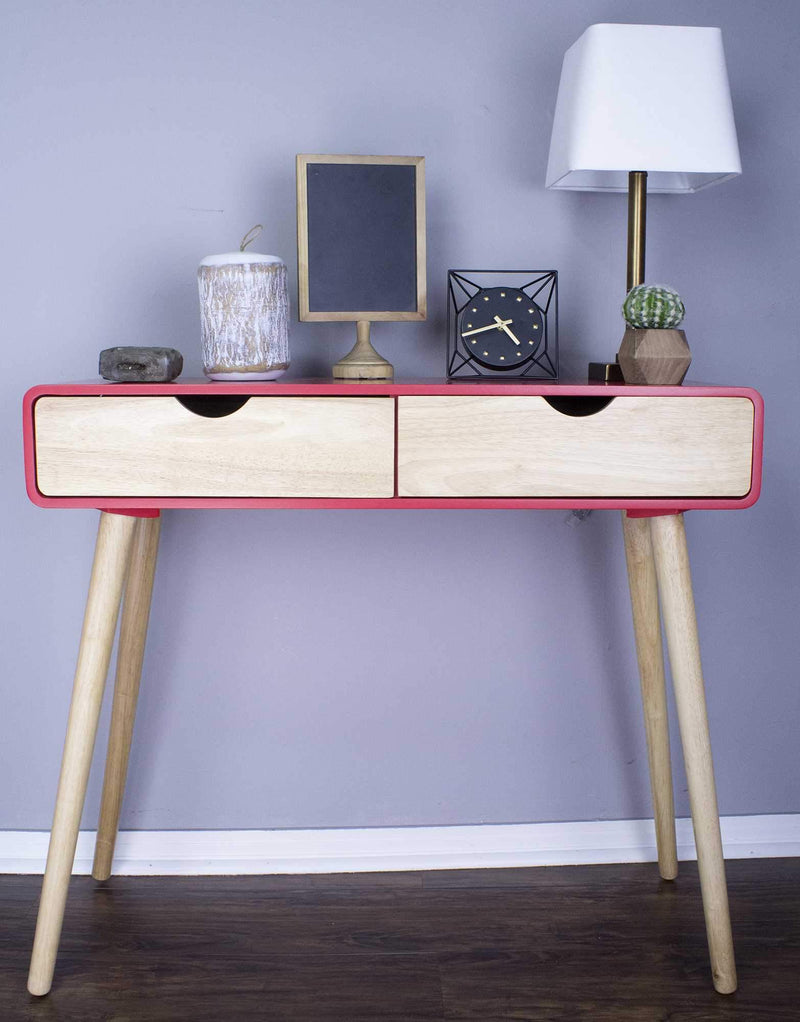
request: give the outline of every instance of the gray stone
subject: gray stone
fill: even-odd
[[[172,348],[128,346],[121,346],[102,350],[99,359],[99,373],[104,379],[115,382],[170,382],[180,375],[183,367],[183,359],[180,352]]]

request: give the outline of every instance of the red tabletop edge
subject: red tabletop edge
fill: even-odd
[[[688,384],[668,387],[594,383],[544,383],[537,381],[494,382],[433,379],[382,381],[295,380],[260,383],[226,383],[197,379],[158,384],[87,382],[36,385],[27,391],[23,400],[23,433],[26,488],[30,501],[43,508],[94,508],[149,517],[162,508],[202,509],[361,509],[625,509],[641,515],[700,509],[727,510],[749,508],[760,498],[762,477],[764,401],[754,388]],[[49,497],[40,493],[36,485],[35,446],[33,406],[41,396],[175,396],[193,394],[209,395],[213,393],[255,396],[334,396],[471,395],[603,396],[742,397],[749,399],[754,406],[754,426],[751,489],[741,498],[419,498],[399,497],[377,498],[315,498],[59,497]]]

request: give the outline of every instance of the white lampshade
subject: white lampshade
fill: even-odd
[[[614,24],[594,24],[565,53],[555,111],[546,180],[547,188],[589,191],[627,191],[629,171],[647,171],[649,192],[692,192],[742,173],[721,35],[719,28]]]

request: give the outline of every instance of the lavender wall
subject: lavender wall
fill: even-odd
[[[97,514],[38,510],[24,497],[19,419],[22,392],[33,383],[94,377],[98,349],[115,344],[172,344],[184,351],[189,376],[200,372],[195,269],[202,256],[231,249],[254,222],[265,224],[262,249],[283,256],[295,274],[294,154],[300,152],[425,154],[428,164],[429,321],[375,327],[375,339],[403,375],[442,375],[445,338],[445,280],[447,267],[556,267],[561,271],[562,361],[568,375],[617,350],[624,271],[625,201],[622,196],[549,193],[542,186],[562,53],[588,24],[600,20],[722,26],[744,165],[742,178],[694,196],[651,198],[647,277],[676,285],[686,298],[694,380],[755,385],[768,401],[764,496],[752,511],[691,514],[689,525],[722,813],[739,814],[800,811],[797,757],[800,571],[798,430],[798,80],[800,6],[793,0],[597,0],[201,2],[75,3],[4,1],[0,23],[3,336],[3,658],[0,727],[0,828],[48,828]],[[618,515],[600,512],[573,528],[564,512],[173,512],[166,520],[124,822],[126,828],[240,828],[473,823],[639,817],[650,814],[645,757]],[[322,375],[350,347],[352,325],[292,324],[293,375]],[[94,769],[85,826],[94,824],[101,775]],[[677,763],[678,810],[687,813],[682,767]]]

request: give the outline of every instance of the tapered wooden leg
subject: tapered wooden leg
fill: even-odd
[[[107,880],[110,875],[127,773],[147,632],[155,570],[161,518],[140,518],[137,523],[123,601],[118,644],[116,677],[99,821],[92,874],[96,880]]]
[[[664,880],[674,880],[678,872],[674,809],[665,678],[657,584],[649,522],[647,518],[631,518],[623,511],[623,531],[643,706],[658,857],[659,873]]]
[[[136,520],[132,517],[102,513],[100,522],[75,676],[52,829],[40,903],[27,989],[34,995],[45,995],[50,989],[83,806],[105,682]]]
[[[724,864],[696,620],[683,515],[668,515],[651,519],[651,529],[660,595],[685,761],[714,987],[721,993],[733,993],[737,984]]]

